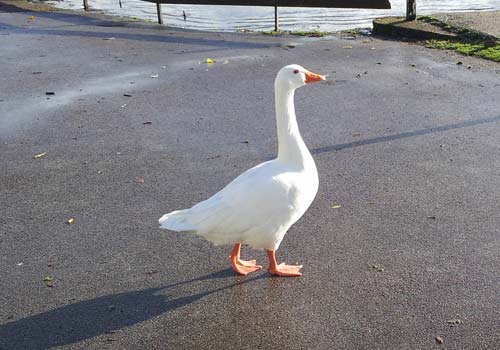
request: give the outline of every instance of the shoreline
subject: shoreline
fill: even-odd
[[[0,0],[0,4],[15,6],[25,10],[39,12],[53,12],[73,14],[93,18],[107,20],[118,22],[133,23],[150,26],[155,29],[162,28],[166,30],[201,33],[220,34],[260,35],[270,37],[268,36],[276,37],[289,35],[304,38],[308,38],[312,39],[323,38],[330,36],[357,35],[366,35],[366,31],[371,31],[371,28],[362,27],[336,31],[306,30],[291,31],[285,30],[276,32],[271,30],[250,30],[216,31],[202,30],[159,24],[151,20],[143,19],[136,17],[121,16],[108,13],[98,9],[91,9],[86,11],[81,9],[65,9],[57,7],[44,1],[34,2],[27,0]]]
[[[466,56],[474,56],[494,62],[500,62],[500,38],[497,43],[491,44],[495,37],[464,25],[458,25],[455,18],[451,24],[445,20],[449,17],[463,15],[481,17],[485,13],[493,17],[497,14],[500,21],[500,11],[477,11],[449,14],[438,14],[430,16],[418,16],[417,20],[408,22],[402,17],[383,17],[373,21],[373,31],[366,28],[360,28],[331,32],[317,30],[307,31],[267,31],[237,30],[229,32],[221,31],[208,31],[163,25],[158,24],[150,20],[146,20],[135,17],[118,16],[93,9],[86,11],[82,10],[62,9],[44,2],[33,2],[26,0],[0,0],[0,4],[16,7],[27,11],[64,13],[121,23],[133,24],[150,28],[189,33],[197,33],[211,35],[251,35],[265,37],[296,37],[305,40],[319,40],[329,37],[348,38],[352,39],[373,34],[379,37],[399,41],[411,41],[430,49],[437,49],[457,52]]]

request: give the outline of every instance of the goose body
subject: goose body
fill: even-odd
[[[276,159],[258,165],[246,171],[235,179],[220,191],[208,199],[199,203],[188,209],[177,211],[164,215],[160,220],[161,227],[167,229],[175,231],[191,231],[217,245],[242,243],[257,249],[277,250],[287,230],[294,223],[303,215],[315,197],[318,186],[318,181],[316,168],[312,159],[306,168],[299,168]]]
[[[275,82],[275,93],[276,115],[279,145],[277,158],[260,164],[242,173],[219,192],[188,209],[174,211],[165,215],[159,219],[160,227],[168,230],[192,232],[217,245],[228,244],[235,244],[231,257],[233,267],[238,272],[244,274],[262,268],[254,262],[245,262],[239,259],[241,243],[253,248],[267,250],[270,260],[270,272],[273,264],[274,255],[289,228],[303,215],[315,198],[318,188],[318,173],[313,159],[300,134],[296,120],[294,105],[294,90],[307,83],[326,79],[324,77],[308,71],[297,65],[290,65],[280,69]],[[301,266],[290,274],[275,274],[299,276]],[[278,265],[284,269],[289,265]]]

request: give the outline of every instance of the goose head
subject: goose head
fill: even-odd
[[[294,90],[307,84],[324,80],[326,80],[325,76],[315,73],[309,71],[301,66],[296,64],[292,64],[284,67],[278,72],[275,83],[275,87],[283,88],[287,89]]]

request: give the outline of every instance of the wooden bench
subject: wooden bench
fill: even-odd
[[[372,9],[390,9],[391,7],[389,0],[140,0],[155,3],[157,7],[158,23],[163,24],[161,8],[161,4],[205,5],[245,6],[265,6],[274,7],[275,11],[275,30],[278,31],[278,16],[277,7],[306,7],[329,8],[349,8]],[[407,0],[407,18],[415,19],[415,4],[416,0]],[[88,0],[83,0],[84,9],[89,10]],[[122,6],[120,0],[120,7]]]
[[[278,18],[277,7],[307,7],[330,8],[349,8],[372,9],[390,9],[391,7],[389,0],[141,0],[157,4],[158,23],[163,24],[161,9],[161,4],[179,4],[202,5],[215,5],[238,6],[269,6],[275,8],[275,30],[278,31]]]

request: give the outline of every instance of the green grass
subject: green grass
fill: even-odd
[[[500,41],[496,40],[492,37],[476,31],[457,26],[453,26],[439,20],[430,16],[419,16],[417,20],[441,27],[443,29],[457,34],[457,40],[452,41],[444,40],[430,40],[425,42],[425,46],[429,48],[451,50],[467,55],[476,56],[493,61],[500,62]]]
[[[262,31],[262,34],[266,35],[277,36],[284,34],[285,34],[284,32],[280,31]]]
[[[323,37],[331,34],[330,32],[326,32],[317,30],[313,30],[311,31],[296,31],[290,32],[290,34],[298,36],[317,37]]]
[[[310,31],[263,31],[262,33],[265,35],[277,36],[285,34],[295,35],[297,36],[318,37],[322,37],[333,34],[330,32],[325,32],[317,30],[314,30]]]
[[[474,41],[478,41],[491,40],[495,38],[478,31],[473,30],[460,26],[447,23],[431,16],[419,16],[418,20],[441,28],[446,31],[457,34],[460,38],[469,40]]]
[[[359,35],[360,33],[360,31],[356,29],[346,29],[348,30],[344,30],[340,31],[340,33],[356,35]]]
[[[430,40],[425,43],[425,46],[429,48],[451,50],[467,55],[477,56],[482,58],[487,59],[498,62],[500,62],[500,42],[493,43],[489,42],[456,42],[444,40]]]

